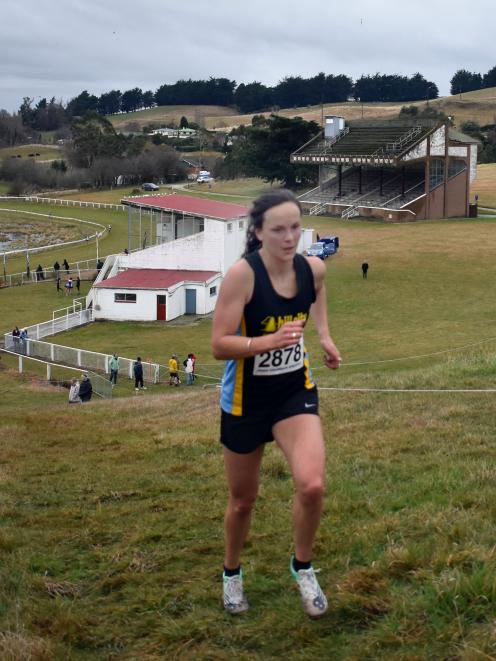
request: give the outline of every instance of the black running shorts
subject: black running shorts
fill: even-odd
[[[223,445],[233,452],[244,454],[254,451],[259,445],[273,441],[272,427],[278,422],[297,415],[306,414],[313,414],[318,415],[318,395],[317,388],[310,390],[299,390],[279,405],[265,411],[259,416],[255,415],[245,416],[234,416],[221,409],[221,421],[220,440]]]

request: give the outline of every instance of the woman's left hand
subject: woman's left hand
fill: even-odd
[[[341,361],[341,357],[339,351],[330,337],[329,337],[321,341],[321,345],[325,352],[324,357],[324,363],[328,368],[335,369],[339,368]]]

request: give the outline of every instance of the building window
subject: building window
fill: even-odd
[[[227,223],[227,230],[228,232],[232,232],[232,223]]]
[[[239,229],[242,230],[244,227],[244,221],[242,220],[240,220],[238,224]]]
[[[213,286],[209,288],[209,294],[211,297],[216,295],[217,293],[217,287],[215,286]]]
[[[137,296],[136,294],[124,293],[115,293],[114,296],[114,302],[117,303],[136,303],[137,301]]]

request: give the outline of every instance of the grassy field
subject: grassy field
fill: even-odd
[[[30,144],[28,145],[24,145],[12,147],[6,147],[0,148],[0,159],[20,156],[24,159],[28,159],[40,161],[57,159],[62,157],[62,153],[59,147],[55,145]]]
[[[477,177],[471,187],[471,197],[472,201],[475,194],[479,194],[479,205],[487,205],[496,208],[496,187],[495,183],[496,179],[496,163],[490,163],[486,164],[479,164],[477,170]]]
[[[221,106],[181,105],[174,106],[160,106],[140,111],[110,116],[109,119],[117,130],[123,130],[124,127],[131,122],[138,124],[141,128],[146,125],[155,124],[163,126],[173,124],[178,126],[182,116],[185,116],[189,122],[193,122],[203,125],[207,128],[206,120],[221,115],[232,114],[234,109]]]
[[[327,616],[316,623],[305,619],[286,569],[291,548],[290,513],[292,481],[277,449],[268,446],[263,466],[261,491],[244,560],[246,586],[253,609],[239,619],[230,619],[220,608],[223,515],[225,488],[218,437],[218,392],[200,386],[215,383],[223,367],[212,359],[209,347],[211,319],[185,318],[169,324],[98,323],[55,337],[58,343],[166,362],[173,350],[181,356],[192,350],[198,355],[199,382],[193,389],[156,386],[135,397],[131,382],[121,377],[113,401],[93,401],[85,407],[68,407],[67,391],[14,372],[14,361],[4,355],[0,361],[0,659],[211,659],[305,659],[414,661],[436,659],[471,661],[496,658],[496,510],[494,505],[496,392],[475,392],[495,386],[496,313],[489,283],[496,262],[495,221],[482,219],[394,225],[318,217],[304,220],[318,232],[340,235],[341,252],[328,260],[327,288],[332,332],[345,361],[339,372],[323,371],[315,330],[309,327],[306,338],[315,374],[321,388],[321,408],[328,448],[326,505],[316,548],[316,562],[331,605]],[[3,330],[51,318],[51,311],[69,302],[51,283],[0,290]],[[121,246],[127,222],[123,213],[76,209],[72,212],[113,224],[107,247]],[[245,188],[227,187],[215,195],[257,194],[259,181],[244,181]],[[365,259],[370,263],[369,279],[362,280],[360,266]],[[390,389],[394,392],[371,392],[362,389]]]
[[[130,122],[137,122],[141,127],[151,122],[166,124],[172,121],[177,124],[181,115],[186,115],[190,121],[200,121],[207,129],[224,129],[229,130],[242,124],[250,124],[254,113],[243,114],[235,113],[232,108],[216,106],[164,106],[125,115],[120,115],[110,118],[117,129]],[[288,117],[299,116],[306,120],[321,123],[322,115],[332,114],[345,117],[348,121],[357,119],[392,118],[396,117],[404,104],[426,107],[427,101],[417,101],[410,103],[362,103],[352,102],[320,105],[278,110],[277,114]],[[457,128],[466,120],[478,121],[481,125],[496,122],[496,88],[490,88],[457,95],[443,97],[429,101],[429,104],[442,110],[448,115],[453,116]]]

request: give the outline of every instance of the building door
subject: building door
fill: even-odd
[[[157,320],[161,320],[165,321],[166,319],[166,296],[164,295],[157,295],[157,317],[156,315]]]
[[[185,289],[186,295],[186,307],[185,314],[196,314],[196,289]]]

